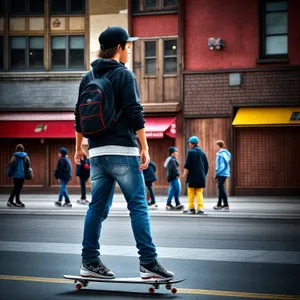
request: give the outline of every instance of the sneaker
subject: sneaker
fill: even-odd
[[[175,208],[171,203],[170,205],[166,205],[166,210],[171,210],[175,209]]]
[[[54,203],[56,207],[61,207],[62,205],[61,201],[57,201],[55,202]]]
[[[196,214],[204,214],[204,210],[200,209],[198,210],[197,210]]]
[[[165,268],[160,265],[158,261],[156,261],[152,264],[148,265],[140,265],[140,274],[142,279],[160,278],[165,279],[171,279],[174,277],[174,273],[165,269]]]
[[[88,264],[81,264],[80,270],[80,274],[82,277],[86,277],[99,278],[111,279],[115,278],[115,274],[111,271],[99,260],[98,262],[92,264],[86,265]]]
[[[153,204],[149,204],[149,207],[147,207],[151,210],[157,210],[158,209],[158,205],[155,203]]]
[[[90,202],[88,200],[84,199],[81,199],[77,200],[77,203],[80,204],[87,204]]]
[[[223,206],[222,208],[223,210],[228,212],[229,210],[230,212],[229,206]]]
[[[222,206],[217,205],[213,207],[215,210],[220,210],[224,207]]]
[[[183,213],[188,214],[195,214],[196,212],[194,208],[190,209],[188,209],[183,211]]]
[[[183,210],[184,208],[185,207],[181,204],[178,205],[174,208],[177,210]]]
[[[63,205],[63,207],[72,207],[72,204],[69,202],[65,202]]]
[[[25,204],[21,202],[16,202],[15,206],[20,208],[24,208],[25,206]]]
[[[7,204],[8,207],[16,207],[16,204],[13,202],[8,201]]]

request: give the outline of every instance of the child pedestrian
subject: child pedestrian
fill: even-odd
[[[180,166],[178,159],[177,161],[178,153],[178,149],[175,147],[170,147],[169,150],[169,155],[167,159],[165,161],[164,166],[167,170],[167,179],[170,185],[169,192],[168,190],[168,195],[166,207],[166,210],[172,210],[174,209],[179,210],[183,210],[184,206],[181,204],[179,199],[181,188],[179,177],[180,175],[178,170],[179,164]],[[176,206],[174,207],[171,202],[173,197],[174,197]]]
[[[214,206],[215,211],[216,210],[220,210],[229,211],[229,208],[228,199],[225,187],[225,183],[226,179],[230,177],[230,166],[231,154],[227,149],[223,149],[225,144],[224,141],[220,140],[217,141],[216,142],[216,147],[218,151],[216,155],[216,174],[215,178],[217,179],[218,187],[218,202],[216,206]],[[222,199],[223,201],[223,206],[222,203]]]
[[[66,148],[62,147],[61,149],[60,147],[60,152],[58,153],[59,161],[58,159],[56,170],[54,171],[54,175],[60,184],[60,190],[58,198],[58,201],[55,202],[55,206],[60,207],[62,206],[62,201],[63,197],[65,198],[65,202],[62,207],[72,207],[72,204],[70,203],[70,199],[68,194],[67,187],[68,182],[71,180],[72,176],[72,167],[70,161],[67,157],[68,152]]]
[[[26,152],[24,152],[24,147],[21,143],[16,146],[15,152],[9,164],[8,169],[8,175],[9,177],[13,177],[13,183],[14,185],[12,191],[8,200],[7,205],[9,207],[13,207],[24,208],[25,204],[21,202],[20,198],[20,194],[24,183],[25,176],[27,171],[30,167],[30,161],[28,157]],[[16,201],[14,204],[14,197],[16,197]]]
[[[147,169],[143,170],[144,176],[145,184],[149,192],[150,197],[150,201],[148,201],[149,207],[149,209],[158,209],[158,205],[156,204],[155,195],[153,189],[153,181],[154,183],[157,179],[155,172],[156,172],[156,166],[154,162],[150,161],[149,165]]]
[[[81,191],[81,197],[78,201],[77,199],[77,203],[82,204],[88,204],[89,202],[86,198],[86,183],[88,180],[90,176],[90,164],[89,160],[85,154],[84,157],[81,161],[80,159],[80,165],[76,165],[76,176],[79,177],[80,181]]]

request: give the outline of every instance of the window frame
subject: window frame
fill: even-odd
[[[66,11],[64,12],[53,12],[52,9],[52,4],[53,0],[49,0],[49,14],[53,16],[60,15],[84,15],[86,12],[86,0],[81,0],[83,3],[83,11],[77,12],[71,12],[71,1],[73,0],[66,0]]]
[[[44,53],[43,54],[43,65],[42,67],[34,68],[30,67],[30,59],[29,55],[30,45],[30,38],[33,37],[38,37],[43,38],[43,42],[45,43],[45,37],[41,35],[35,36],[30,36],[18,35],[16,36],[12,35],[14,36],[9,36],[9,71],[18,71],[22,70],[31,71],[41,71],[45,70],[45,48],[43,48]],[[12,42],[12,38],[16,38],[17,37],[25,38],[26,39],[25,56],[25,67],[23,68],[12,68],[11,61]]]
[[[50,42],[49,51],[49,70],[54,71],[78,71],[85,70],[85,57],[86,53],[85,42],[85,37],[86,37],[83,33],[82,35],[78,34],[73,34],[75,35],[69,34],[71,35],[52,35],[51,34],[49,44]],[[65,52],[66,50],[65,66],[67,67],[63,68],[53,68],[52,61],[52,38],[54,37],[65,37],[66,39],[66,47]],[[83,67],[81,68],[69,68],[70,62],[69,60],[70,56],[70,52],[69,54],[70,48],[70,38],[72,37],[82,37],[84,42],[83,55]]]
[[[156,7],[154,8],[146,8],[146,1],[148,0],[136,0],[139,2],[134,5],[133,3],[132,7],[136,7],[137,4],[138,8],[133,11],[133,14],[145,13],[148,14],[146,13],[162,12],[177,11],[178,7],[178,0],[176,0],[176,4],[174,5],[164,5],[164,0],[156,0]]]
[[[163,44],[163,50],[162,48],[163,54],[163,74],[164,76],[173,75],[178,73],[178,38],[164,38],[163,40],[162,38]],[[172,72],[168,73],[165,72],[165,58],[173,58],[175,57],[176,59],[176,72]],[[168,41],[176,41],[176,55],[165,55],[165,42]]]
[[[267,36],[287,36],[287,45],[288,47],[289,28],[287,28],[287,33],[285,34],[267,34],[266,31],[267,30],[266,26],[266,22],[267,14],[273,12],[267,12],[265,8],[266,7],[266,3],[282,2],[286,2],[287,4],[287,8],[286,10],[282,10],[274,11],[275,13],[280,12],[286,12],[289,16],[289,8],[288,1],[286,0],[260,0],[259,10],[260,16],[260,26],[259,33],[260,37],[259,48],[259,56],[258,63],[261,62],[266,62],[270,61],[271,62],[276,61],[280,62],[280,61],[284,62],[288,61],[288,51],[287,49],[287,53],[281,54],[267,54],[266,51],[266,44]]]
[[[144,67],[144,76],[147,77],[156,77],[157,75],[157,71],[158,53],[157,49],[158,45],[158,40],[154,39],[155,40],[145,40],[144,43]],[[148,42],[155,42],[155,56],[156,57],[152,56],[147,57],[146,54],[146,43],[150,43]],[[148,60],[153,59],[155,59],[155,73],[151,74],[150,73],[146,73],[146,62],[147,58]]]
[[[41,16],[45,14],[45,6],[44,1],[42,1],[43,3],[44,10],[40,12],[30,12],[29,9],[30,5],[29,4],[30,0],[25,0],[25,12],[12,12],[11,7],[12,2],[7,2],[9,15],[24,16],[24,15],[37,16]],[[4,8],[5,10],[5,7]]]
[[[2,63],[3,66],[2,69],[0,64],[0,70],[3,71],[4,71],[4,35],[1,35],[0,38],[1,41],[2,39],[2,58],[1,57],[0,59],[2,59]],[[1,47],[1,42],[0,45]]]

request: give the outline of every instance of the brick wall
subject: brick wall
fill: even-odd
[[[229,73],[184,73],[184,113],[185,117],[201,116],[208,115],[231,115],[231,110],[232,106],[242,104],[248,105],[271,104],[287,105],[292,104],[300,105],[300,69],[298,70],[265,71],[251,72],[241,72],[241,86],[229,86]]]

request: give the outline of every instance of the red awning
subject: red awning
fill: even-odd
[[[152,139],[160,139],[164,137],[164,134],[172,138],[176,138],[176,117],[147,117],[145,118],[146,124],[145,122],[146,134],[147,138]]]
[[[15,112],[13,113],[0,113],[0,137],[3,138],[75,138],[74,121],[74,112],[23,112],[21,113]],[[176,117],[145,117],[146,136],[150,139],[158,139],[163,138],[165,134],[170,137],[175,138],[176,134]]]
[[[71,112],[25,112],[21,113],[0,113],[0,137],[5,138],[75,138],[74,123],[74,114]]]

